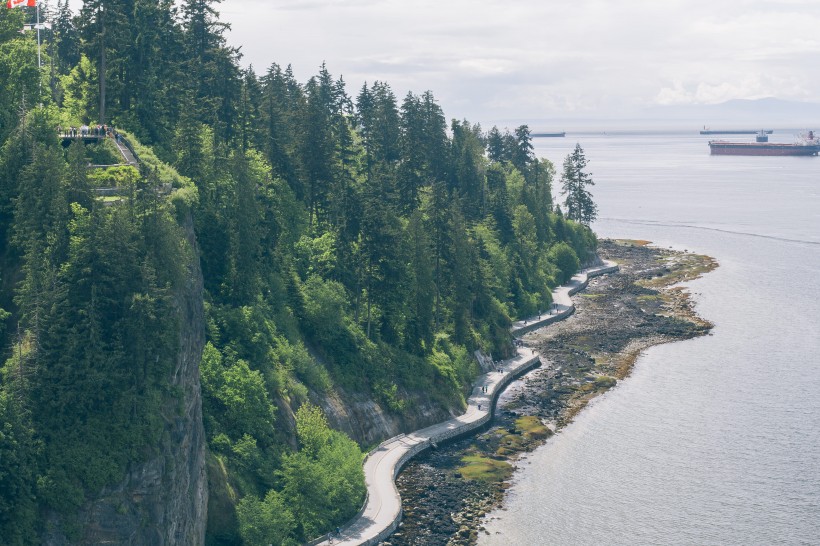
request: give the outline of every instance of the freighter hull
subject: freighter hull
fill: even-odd
[[[714,141],[709,143],[712,155],[738,155],[761,156],[817,156],[820,151],[820,144],[788,144],[766,143],[734,143]]]

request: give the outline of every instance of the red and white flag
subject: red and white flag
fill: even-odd
[[[36,7],[36,0],[7,0],[7,8],[24,7],[22,6],[32,7]]]

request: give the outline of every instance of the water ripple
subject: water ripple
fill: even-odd
[[[711,231],[721,233],[751,237],[759,238],[783,242],[820,246],[820,241],[789,238],[778,236],[732,230],[678,222],[667,222],[648,220],[631,220],[622,218],[602,217],[601,220],[605,220],[624,223],[634,225],[656,226],[678,228],[684,228]]]

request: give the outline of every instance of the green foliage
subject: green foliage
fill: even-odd
[[[586,200],[567,207],[568,218],[553,212],[554,165],[535,158],[528,126],[487,132],[463,119],[449,124],[430,90],[398,100],[387,82],[364,85],[355,100],[324,65],[305,83],[297,82],[291,69],[272,64],[262,77],[240,67],[238,50],[227,45],[214,0],[112,2],[85,0],[77,18],[61,3],[53,33],[45,33],[56,76],[50,82],[36,68],[33,37],[18,34],[24,10],[0,10],[0,139],[0,238],[3,248],[0,322],[20,324],[17,337],[5,332],[6,361],[0,385],[4,428],[0,437],[0,534],[13,543],[32,541],[44,506],[70,513],[107,484],[116,483],[131,464],[147,459],[163,438],[163,422],[179,409],[168,379],[179,349],[180,317],[182,286],[196,286],[194,259],[199,257],[205,290],[207,341],[200,367],[205,427],[220,486],[219,506],[230,529],[209,533],[256,544],[302,542],[340,523],[357,511],[363,497],[360,448],[342,434],[329,429],[322,413],[307,401],[351,394],[369,396],[394,413],[415,410],[419,392],[453,410],[463,405],[465,388],[479,371],[471,355],[477,348],[498,357],[511,355],[510,320],[546,308],[552,288],[572,275],[596,247],[594,234],[586,227],[596,212]],[[110,120],[138,157],[140,165],[88,170],[87,166],[122,162],[112,141],[61,148],[54,128]],[[591,185],[581,154],[563,174]],[[118,187],[116,197],[95,198],[101,187]],[[5,533],[14,517],[19,528]]]
[[[587,161],[580,144],[576,144],[576,148],[565,158],[561,180],[562,186],[562,194],[566,196],[565,200],[566,214],[569,219],[588,225],[597,218],[597,208],[587,187],[594,185],[591,175],[585,172]]]
[[[549,251],[549,260],[556,265],[559,271],[558,284],[564,284],[570,280],[575,273],[579,269],[580,265],[578,257],[572,247],[563,241],[552,246]]]
[[[268,490],[263,500],[254,495],[246,495],[236,506],[240,534],[246,544],[296,544],[310,539],[335,525],[339,525],[351,516],[363,502],[365,490],[362,468],[363,454],[356,444],[342,434],[329,428],[321,409],[304,403],[296,413],[296,430],[300,450],[284,457],[279,474],[283,488]]]
[[[90,164],[97,165],[117,165],[123,163],[123,157],[113,140],[109,139],[103,139],[97,143],[84,146]],[[95,169],[92,173],[96,171]]]
[[[19,12],[23,10],[7,10],[3,9],[3,17],[0,21],[0,32],[3,36],[0,41],[0,92],[4,98],[3,103],[0,107],[0,142],[4,142],[15,127],[15,122],[19,119],[21,106],[24,111],[35,105],[40,94],[39,90],[40,76],[37,67],[37,43],[29,37],[20,37],[19,30],[22,26],[22,14],[9,12]],[[15,35],[7,33],[11,25],[17,25]]]
[[[357,445],[343,434],[328,428],[324,417],[316,407],[304,406],[296,414],[298,439],[301,447],[300,451],[285,457],[282,470],[283,492],[296,519],[299,531],[298,538],[304,542],[345,521],[355,513],[364,500],[365,488],[362,467],[363,454]]]
[[[337,241],[334,232],[328,231],[317,237],[301,236],[295,248],[300,273],[301,277],[318,276],[315,278],[330,277],[335,272],[337,264],[337,257],[336,253]]]
[[[10,394],[0,389],[0,463],[0,529],[4,544],[15,545],[35,544],[36,506],[35,495],[35,472],[38,447],[33,438],[33,431]]]
[[[135,167],[124,165],[123,166],[111,167],[103,169],[95,169],[90,171],[88,175],[88,182],[91,186],[99,188],[111,187],[135,189],[140,176],[139,172]]]
[[[377,381],[374,386],[373,390],[376,397],[390,409],[395,412],[403,412],[409,405],[407,400],[400,396],[398,390],[398,386],[394,383],[389,383],[386,381]]]
[[[239,529],[243,542],[247,546],[266,546],[272,544],[285,546],[299,544],[292,537],[297,523],[292,513],[288,508],[289,502],[283,495],[274,490],[270,490],[262,501],[251,495],[242,499],[237,506],[237,513],[239,520]]]
[[[60,122],[63,128],[73,127],[77,128],[84,123],[89,123],[99,118],[96,90],[98,81],[96,68],[87,56],[82,55],[79,61],[68,74],[61,76],[59,82],[62,94],[62,105]]]
[[[304,298],[304,317],[308,325],[308,333],[319,342],[324,342],[328,344],[336,339],[340,331],[345,329],[344,320],[347,314],[346,310],[348,299],[344,288],[340,283],[330,280],[326,280],[318,276],[311,276],[305,283],[303,288]]]
[[[184,188],[192,186],[192,182],[178,172],[171,166],[159,159],[151,148],[143,145],[132,135],[122,129],[118,129],[123,139],[129,143],[133,149],[140,162],[142,171],[150,174],[159,185],[175,188]]]
[[[296,430],[301,452],[310,457],[316,458],[322,448],[329,443],[333,431],[328,428],[326,420],[320,408],[305,403],[296,413]]]
[[[37,515],[45,507],[70,514],[105,486],[120,481],[127,467],[151,455],[163,432],[163,416],[176,412],[168,377],[178,351],[178,312],[172,296],[182,283],[191,254],[167,204],[150,191],[137,191],[119,207],[97,207],[91,197],[90,186],[113,182],[139,189],[143,181],[131,167],[87,174],[85,149],[76,143],[65,152],[57,145],[55,111],[44,107],[27,115],[20,143],[5,145],[0,157],[5,174],[16,178],[16,185],[4,184],[3,198],[15,203],[13,209],[5,202],[2,207],[13,216],[7,228],[12,248],[6,250],[19,281],[14,288],[14,316],[20,328],[4,367],[0,398],[14,392],[20,408],[2,407],[13,427],[2,432],[11,453],[1,456],[13,467],[18,464],[0,519],[13,512],[18,531],[2,534],[15,544],[36,540]],[[22,148],[24,161],[17,163]],[[12,294],[2,294],[7,302]]]
[[[41,434],[47,439],[47,454],[55,475],[44,485],[55,492],[56,508],[66,509],[65,499],[83,499],[66,493],[66,489],[97,491],[104,485],[116,481],[129,461],[140,459],[148,445],[154,445],[161,430],[156,399],[168,388],[163,383],[174,359],[177,327],[168,289],[179,281],[178,265],[165,260],[180,261],[173,230],[157,230],[167,218],[153,218],[161,223],[138,222],[124,209],[98,209],[93,213],[73,204],[67,254],[53,280],[59,288],[43,298],[31,292],[21,292],[19,302],[38,341],[38,350],[31,354],[30,399],[41,400],[35,419]],[[70,384],[70,389],[53,390],[56,384]],[[33,267],[26,278],[36,279]]]
[[[476,362],[470,356],[467,351],[462,345],[454,344],[446,334],[437,334],[434,347],[427,359],[428,363],[436,370],[440,380],[447,382],[453,391],[458,392],[476,375],[478,370]]]
[[[272,425],[274,418],[274,410],[268,396],[264,379],[259,371],[251,370],[246,362],[240,359],[226,366],[220,353],[210,342],[205,348],[200,367],[203,395],[207,409],[206,413],[214,433],[222,433],[236,440],[247,433],[256,439],[270,442],[273,435]]]

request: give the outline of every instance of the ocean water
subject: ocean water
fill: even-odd
[[[570,134],[564,139],[535,139],[536,153],[553,161],[558,169],[577,141],[584,148],[596,186],[592,190],[600,209],[594,228],[599,236],[649,239],[660,245],[713,255],[721,267],[689,285],[699,313],[716,324],[711,336],[650,348],[637,362],[632,375],[583,411],[574,422],[521,462],[503,509],[491,513],[479,545],[594,544],[820,544],[820,158],[709,156],[708,138],[692,133],[648,133]],[[772,140],[790,142],[795,131],[776,131]]]

